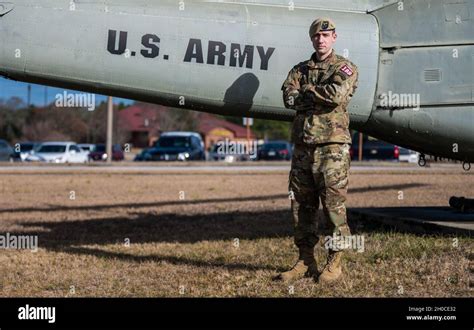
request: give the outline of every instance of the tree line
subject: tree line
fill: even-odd
[[[74,107],[58,108],[53,104],[43,107],[27,106],[23,100],[16,96],[6,100],[0,98],[0,139],[6,140],[12,144],[23,141],[73,141],[79,143],[104,143],[106,139],[107,115],[107,103],[103,102],[97,105],[94,111],[89,111],[85,108]],[[160,111],[156,121],[149,124],[159,126],[160,131],[180,130],[193,131],[197,130],[197,121],[200,113],[181,109],[169,109],[165,111]],[[259,139],[281,139],[288,140],[290,133],[290,123],[255,119],[252,129]],[[123,144],[128,142],[131,134],[124,129],[124,125],[116,114],[114,123],[114,143]],[[237,124],[242,125],[242,118],[227,117],[222,117]],[[113,109],[117,113],[127,107],[121,102]]]

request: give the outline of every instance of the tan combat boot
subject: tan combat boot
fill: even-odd
[[[316,261],[314,257],[314,248],[305,247],[300,249],[300,254],[299,259],[295,265],[288,271],[279,274],[272,279],[274,280],[287,282],[300,279],[306,276],[309,277],[314,277],[318,275],[318,271]]]
[[[323,271],[319,277],[318,281],[321,283],[329,283],[334,281],[338,279],[342,274],[341,259],[342,255],[342,251],[336,251],[330,250],[328,256],[327,263]]]

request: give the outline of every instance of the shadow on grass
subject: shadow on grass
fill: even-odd
[[[159,255],[133,255],[121,252],[104,251],[99,248],[79,247],[86,245],[95,245],[124,244],[127,238],[131,244],[156,243],[196,243],[202,241],[229,241],[230,245],[236,237],[241,240],[254,240],[268,238],[292,237],[293,229],[290,210],[285,210],[262,212],[247,212],[249,211],[194,215],[168,214],[156,215],[145,213],[136,213],[128,217],[122,217],[88,220],[78,220],[58,222],[30,222],[22,224],[26,228],[40,228],[44,230],[36,232],[28,230],[21,232],[10,232],[11,235],[39,235],[39,247],[54,251],[75,254],[91,255],[102,258],[116,258],[120,260],[139,262],[152,261],[203,267],[213,266],[231,269],[266,270],[280,271],[281,269],[268,265],[256,265],[240,263],[228,263],[217,260],[209,261],[201,261],[182,257]],[[353,234],[366,234],[391,231],[407,233],[408,231],[382,225],[377,222],[353,220],[350,215],[349,221]],[[433,236],[448,235],[441,233],[425,233],[415,232],[414,235]]]
[[[256,265],[241,263],[228,262],[215,260],[209,261],[204,261],[183,257],[170,256],[153,254],[151,255],[135,255],[119,252],[105,251],[97,248],[81,247],[69,247],[60,251],[72,254],[93,256],[108,259],[117,259],[123,261],[128,261],[140,263],[145,262],[154,262],[159,263],[164,262],[176,265],[181,265],[199,267],[218,267],[225,268],[229,270],[245,270],[249,271],[266,270],[277,272],[285,271],[285,268],[268,265]]]
[[[265,238],[287,237],[292,235],[291,214],[289,210],[283,211],[255,212],[236,212],[187,215],[171,213],[156,215],[149,213],[134,213],[127,217],[117,217],[88,220],[46,221],[22,223],[22,227],[43,228],[37,234],[43,248],[54,249],[61,247],[84,245],[96,245],[123,244],[127,238],[132,244],[149,243],[194,243],[202,241],[232,240],[236,238],[240,240],[251,240]],[[14,233],[19,235],[35,233],[27,230],[23,233]]]
[[[0,213],[13,213],[32,212],[79,211],[83,210],[92,211],[98,211],[119,208],[138,208],[161,207],[166,206],[189,205],[224,203],[229,203],[253,201],[263,201],[288,198],[288,195],[282,194],[277,195],[257,196],[214,199],[184,200],[177,200],[156,202],[140,203],[125,203],[94,205],[80,205],[76,206],[52,205],[45,207],[18,208],[12,209],[0,209]]]
[[[46,221],[34,221],[20,223],[26,230],[18,232],[10,232],[11,235],[39,235],[39,247],[49,250],[74,254],[91,255],[102,258],[113,258],[138,262],[151,261],[200,266],[225,267],[229,269],[268,270],[282,270],[266,265],[257,265],[238,263],[227,263],[216,260],[207,262],[181,257],[158,255],[133,255],[125,253],[105,251],[98,248],[82,247],[78,246],[121,244],[128,238],[132,244],[155,243],[196,243],[202,241],[229,241],[229,245],[235,237],[241,240],[255,240],[269,238],[293,237],[293,227],[291,213],[288,206],[287,210],[225,212],[206,214],[195,214],[191,215],[170,213],[164,214],[141,213],[137,212],[127,216],[88,220]],[[196,200],[192,201],[169,201],[150,203],[136,203],[84,206],[54,206],[50,208],[28,208],[0,211],[7,212],[65,211],[72,210],[99,210],[125,207],[129,208],[156,207],[172,205],[202,205],[202,207],[214,207],[220,204],[250,201],[266,201],[287,198],[284,194],[265,196]],[[406,233],[425,236],[446,236],[451,235],[446,233],[411,231],[405,227],[389,226],[373,221],[361,221],[352,216],[349,209],[349,221],[353,234],[383,233],[388,231]],[[424,185],[414,184],[404,184],[352,189],[351,193],[420,187]],[[38,227],[42,229],[35,232]]]
[[[140,203],[125,203],[109,204],[87,205],[70,206],[62,205],[52,205],[44,207],[34,207],[7,209],[0,209],[0,213],[12,213],[35,212],[50,212],[79,211],[83,210],[92,211],[98,211],[119,208],[141,208],[186,205],[192,205],[222,203],[232,203],[254,201],[264,201],[282,199],[287,199],[289,194],[276,194],[274,195],[237,197],[229,198],[219,198],[192,200],[177,200],[156,202]],[[391,190],[396,190],[425,187],[429,184],[408,183],[406,184],[386,185],[355,188],[349,190],[349,194],[372,192]]]
[[[219,260],[201,261],[190,258],[152,254],[143,256],[117,252],[105,251],[99,248],[79,247],[86,245],[95,245],[124,244],[127,238],[131,244],[158,243],[195,243],[203,241],[228,241],[231,245],[234,239],[245,240],[253,240],[265,238],[275,238],[292,236],[291,213],[286,211],[252,212],[235,212],[211,214],[185,215],[172,213],[156,215],[145,213],[134,213],[128,217],[102,218],[104,219],[40,222],[29,222],[21,225],[26,228],[24,232],[10,232],[11,235],[38,235],[38,241],[39,247],[52,251],[69,253],[79,255],[91,255],[102,258],[113,258],[140,263],[148,261],[165,262],[180,265],[191,265],[201,267],[224,267],[231,270],[237,269],[282,271],[278,267],[267,264],[257,265],[241,263],[227,263]],[[35,232],[37,228],[43,229]]]

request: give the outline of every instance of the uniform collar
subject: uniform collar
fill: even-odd
[[[334,63],[336,59],[336,55],[334,50],[332,50],[331,54],[324,60],[323,61],[319,61],[317,57],[317,53],[316,52],[312,55],[310,60],[308,63],[309,68],[312,69],[318,68],[322,69],[326,69],[329,68],[330,64]]]

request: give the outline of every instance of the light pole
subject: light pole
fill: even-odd
[[[110,95],[108,98],[107,113],[107,139],[106,143],[107,163],[111,164],[113,159],[113,142],[112,144],[113,138],[113,99]]]

